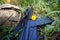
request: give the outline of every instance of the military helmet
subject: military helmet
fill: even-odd
[[[9,4],[3,4],[1,5],[0,6],[0,26],[6,27],[7,28],[16,26],[20,20],[21,17],[20,8],[17,6]]]
[[[19,10],[21,9],[17,6],[9,4],[2,4],[4,5],[0,5],[0,8],[13,8]]]

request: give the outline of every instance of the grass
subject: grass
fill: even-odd
[[[56,32],[60,32],[60,31],[57,30],[60,30],[60,29],[57,28],[60,28],[60,7],[59,9],[60,5],[60,1],[58,0],[11,0],[11,4],[18,5],[21,9],[21,13],[23,13],[26,8],[30,6],[34,7],[33,8],[33,12],[35,15],[36,13],[38,17],[39,14],[40,18],[42,16],[43,17],[48,16],[52,18],[54,20],[56,20],[50,25],[46,25],[45,30],[45,34],[48,38],[49,36],[52,37],[52,33],[53,34]],[[5,1],[4,0],[0,0],[0,4],[3,4]],[[40,17],[40,15],[41,15],[41,16]],[[53,39],[51,39],[51,40],[52,40]]]

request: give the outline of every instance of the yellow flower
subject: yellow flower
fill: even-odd
[[[36,18],[36,15],[32,15],[31,19],[34,20],[36,20],[37,16]]]

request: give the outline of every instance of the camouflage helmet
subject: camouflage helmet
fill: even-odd
[[[20,8],[17,6],[9,4],[2,4],[4,5],[0,5],[0,26],[3,26],[7,28],[10,27],[16,26],[18,23],[21,17]]]
[[[0,5],[0,9],[3,8],[13,8],[19,10],[21,9],[17,6],[9,4],[2,4],[4,5]]]

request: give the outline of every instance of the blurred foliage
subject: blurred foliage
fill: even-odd
[[[45,29],[45,32],[44,32],[47,40],[54,40],[55,39],[54,36],[58,37],[56,35],[58,33],[58,34],[60,33],[60,0],[11,0],[11,4],[17,5],[20,6],[21,9],[21,11],[23,13],[25,9],[30,6],[32,6],[33,7],[33,13],[38,15],[37,16],[39,16],[39,17],[45,17],[45,16],[48,16],[51,18],[55,21],[52,24],[49,25],[46,25],[44,29]],[[6,30],[6,29],[3,29],[3,31],[0,34],[5,34],[7,32],[7,34],[10,34],[10,29],[8,29]],[[4,0],[0,0],[0,4],[4,4],[5,1]],[[6,31],[9,30],[9,33]],[[17,35],[18,35],[18,34]],[[55,34],[55,35],[54,35]]]

